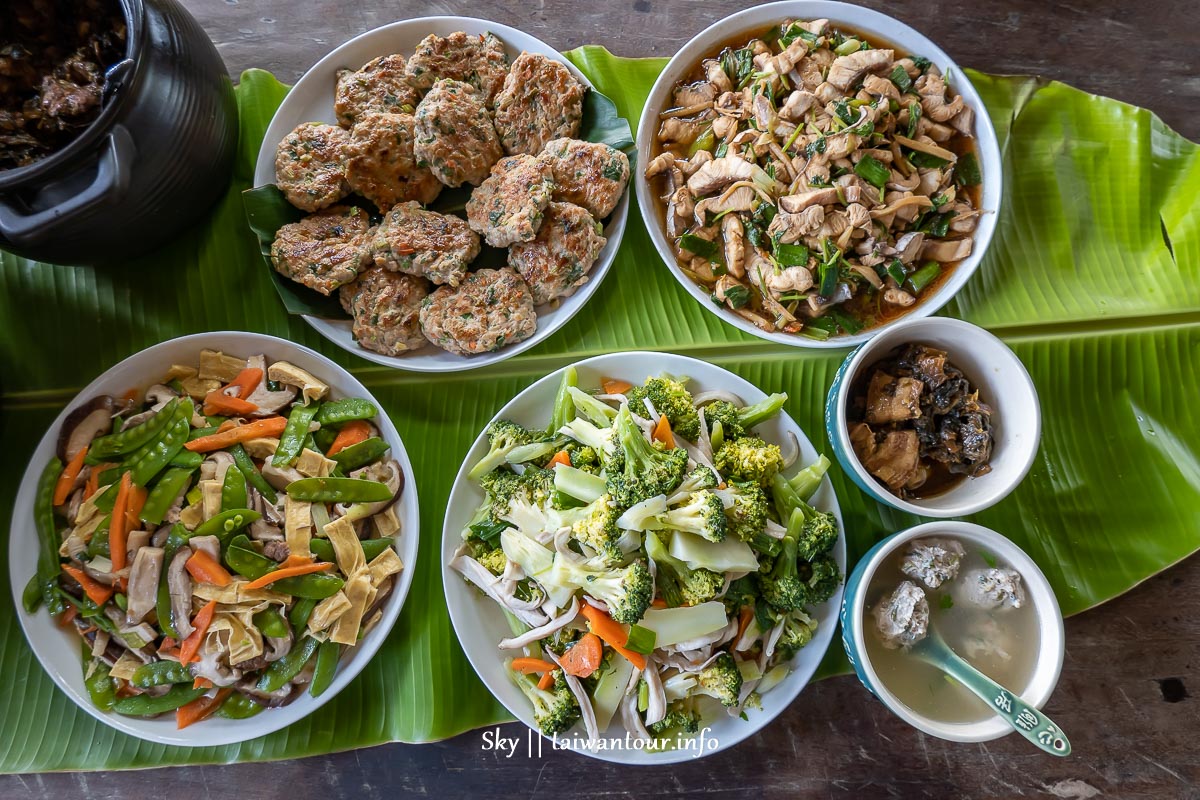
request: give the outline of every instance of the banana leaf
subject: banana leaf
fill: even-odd
[[[1017,492],[975,519],[1016,539],[1047,573],[1068,615],[1102,603],[1194,552],[1200,544],[1200,315],[1200,233],[1192,207],[1200,187],[1198,147],[1170,131],[1150,112],[1038,79],[972,74],[1002,139],[1009,192],[994,244],[981,270],[947,311],[985,325],[1008,340],[1036,380],[1043,405],[1044,436],[1037,463]],[[641,224],[631,221],[612,274],[581,314],[548,342],[503,364],[467,374],[427,376],[382,369],[332,347],[286,311],[273,290],[254,235],[246,226],[241,191],[249,186],[259,141],[286,89],[265,72],[249,71],[238,88],[243,147],[230,191],[212,214],[163,251],[108,271],[54,267],[0,253],[0,431],[9,454],[0,468],[0,514],[9,515],[17,485],[37,438],[75,391],[118,359],[163,339],[202,330],[241,328],[290,337],[332,356],[364,380],[394,419],[420,475],[423,554],[437,554],[442,513],[460,457],[491,414],[518,391],[553,368],[596,353],[632,349],[670,350],[712,360],[770,391],[788,391],[787,409],[823,449],[822,400],[843,353],[802,351],[762,342],[726,326],[682,291],[662,266]],[[437,557],[423,557],[406,609],[385,646],[358,679],[317,714],[273,735],[238,746],[192,750],[149,745],[110,730],[80,711],[54,688],[30,655],[11,613],[11,592],[0,593],[0,719],[0,771],[107,769],[299,757],[392,741],[429,742],[507,718],[466,664],[444,611]],[[569,55],[627,119],[635,120],[663,60],[628,60],[589,46]],[[868,501],[835,466],[831,472],[843,509],[852,559],[882,536],[917,521]],[[834,645],[822,674],[845,671],[844,655]]]
[[[325,296],[284,277],[272,268],[270,257],[271,247],[279,228],[302,218],[304,213],[287,202],[282,192],[273,183],[245,191],[243,197],[248,224],[258,239],[260,251],[271,275],[273,284],[288,313],[338,319],[349,318],[335,295]],[[599,91],[589,91],[585,98],[579,138],[587,141],[607,144],[626,153],[633,160],[635,146],[628,121],[619,114],[613,101]],[[464,208],[472,187],[460,187],[443,191],[429,208],[447,214],[457,214],[465,217]],[[480,254],[473,263],[476,268],[489,267],[497,268],[506,265],[506,251],[484,244]],[[341,202],[374,211],[374,205],[355,195]],[[378,216],[373,214],[372,221],[377,224]]]

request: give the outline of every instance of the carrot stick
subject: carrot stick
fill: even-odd
[[[628,642],[628,632],[604,612],[586,602],[582,606],[582,613],[588,621],[591,631],[640,669],[644,669],[646,664],[645,656],[626,649],[624,645]]]
[[[212,584],[221,587],[227,586],[232,580],[230,573],[208,553],[201,549],[197,548],[185,564],[187,570],[197,582]]]
[[[314,563],[281,568],[268,573],[255,580],[245,583],[244,589],[258,589],[263,588],[278,580],[318,572],[326,571],[334,566],[330,561]]]
[[[218,690],[214,697],[202,696],[182,706],[176,710],[177,729],[182,729],[205,719],[215,712],[232,692],[233,687]]]
[[[128,515],[130,492],[132,486],[130,472],[124,472],[121,476],[120,482],[111,517],[109,536],[110,558],[114,572],[124,568],[127,561],[127,549]]]
[[[543,673],[551,671],[556,668],[554,664],[545,660],[531,657],[520,657],[513,659],[511,665],[512,669],[525,674],[536,673]]]
[[[733,641],[738,642],[744,634],[754,616],[754,609],[750,606],[743,606],[739,613],[739,618],[737,634]]]
[[[570,454],[565,450],[561,450],[550,460],[546,466],[547,469],[552,469],[557,465],[571,466]]]
[[[560,663],[565,673],[577,677],[584,678],[588,677],[598,669],[602,661],[603,655],[603,645],[600,638],[594,633],[588,633],[568,649],[560,659]]]
[[[219,425],[217,432],[219,433],[223,433],[239,426],[236,420],[231,419],[227,419]]]
[[[67,604],[64,610],[58,617],[58,621],[61,626],[65,627],[69,626],[78,615],[78,609],[73,605]]]
[[[224,394],[222,390],[218,389],[207,394],[204,401],[203,411],[207,415],[217,415],[221,414],[233,416],[245,416],[257,411],[258,406],[245,400]]]
[[[127,524],[126,531],[136,530],[141,523],[140,516],[148,495],[148,491],[143,487],[133,485],[130,489],[126,519]]]
[[[325,455],[332,456],[348,447],[366,440],[371,434],[370,426],[364,420],[355,420],[346,424],[339,432]]]
[[[661,598],[654,598],[651,603],[651,607],[658,609],[664,609],[668,607],[666,601]]]
[[[661,442],[669,448],[675,448],[675,442],[668,418],[664,415],[661,415],[652,433],[652,440]]]
[[[273,416],[231,428],[225,431],[198,438],[186,443],[184,447],[193,452],[208,452],[226,448],[234,444],[241,443],[252,439],[264,437],[278,437],[284,430],[288,420],[281,416]]]
[[[99,478],[102,473],[117,465],[110,463],[101,463],[103,464],[92,465],[89,474],[85,488],[85,499],[94,496],[99,489]]]
[[[202,688],[210,688],[214,685],[211,680],[202,676],[200,677],[196,677],[193,682],[193,689]]]
[[[79,583],[88,597],[100,607],[109,600],[114,593],[114,589],[93,579],[80,569],[69,565],[63,565],[62,570]]]
[[[237,396],[241,399],[247,398],[258,386],[263,376],[263,370],[256,368],[245,368],[224,388],[238,387],[239,391]]]
[[[192,621],[194,630],[181,644],[179,652],[179,659],[181,664],[186,665],[198,659],[198,652],[201,645],[214,616],[216,607],[216,600],[208,602],[196,615]]]
[[[86,445],[71,459],[61,473],[56,484],[53,499],[53,505],[58,506],[65,504],[82,469],[88,448]]]
[[[538,688],[544,691],[547,691],[552,688],[555,682],[553,671],[548,671],[543,673],[537,684]]]
[[[602,380],[602,387],[605,394],[625,394],[632,388],[632,384],[627,381],[619,379],[606,378]]]

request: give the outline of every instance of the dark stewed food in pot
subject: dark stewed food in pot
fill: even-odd
[[[979,477],[989,472],[993,441],[991,410],[962,372],[949,361],[947,352],[917,342],[896,349],[862,373],[853,387],[849,411],[849,435],[858,459],[869,472],[902,499],[927,498],[945,491],[966,477]]]
[[[0,170],[26,166],[50,155],[69,143],[98,116],[102,108],[106,71],[124,57],[127,30],[121,7],[116,0],[8,0],[0,5]]]

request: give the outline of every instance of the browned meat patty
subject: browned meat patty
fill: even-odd
[[[543,211],[550,201],[554,187],[548,158],[525,155],[502,158],[492,169],[490,175],[472,194],[466,205],[468,221],[472,229],[484,236],[488,244],[497,247],[505,247],[517,242],[532,241],[542,221]]]
[[[316,122],[307,122],[298,126],[283,139],[277,147],[275,165],[277,185],[291,204],[305,211],[316,211],[331,205],[348,195],[346,147],[350,139],[345,131],[335,126]]]
[[[421,327],[427,339],[435,345],[450,352],[462,355],[473,355],[496,351],[503,347],[529,338],[536,330],[536,314],[529,288],[517,273],[507,267],[499,270],[483,269],[469,274],[457,288],[442,286],[425,300],[420,312]]]
[[[502,42],[493,34],[469,35],[463,32],[456,32],[447,37],[430,34],[418,45],[406,68],[408,84],[420,90],[428,90],[440,79],[450,79],[466,82],[480,91],[485,106],[490,107],[495,96],[503,84],[508,71],[508,59]]]
[[[343,70],[338,73],[335,94],[335,111],[339,124],[346,128],[352,127],[362,115],[370,112],[387,113],[411,113],[420,99],[418,91],[407,83],[405,72],[405,59],[399,53],[376,58],[358,70]]]
[[[584,208],[568,203],[551,202],[534,241],[514,244],[509,248],[508,263],[519,273],[529,286],[535,305],[540,305],[559,297],[568,296],[583,283],[607,241],[597,230],[600,226]]]
[[[337,288],[355,279],[359,270],[369,227],[369,215],[362,209],[345,206],[335,206],[311,215],[297,222],[282,226],[278,231],[271,250],[271,259],[276,270],[288,278],[329,296]]]
[[[599,221],[606,218],[616,207],[629,181],[630,169],[628,157],[622,152],[605,144],[563,138],[550,141],[542,152],[550,157],[555,185],[554,199],[575,204],[584,208]]]
[[[351,189],[375,203],[382,213],[398,203],[414,200],[424,204],[431,203],[440,193],[443,184],[426,168],[418,165],[414,152],[415,120],[412,114],[369,112],[361,115],[349,134],[347,174],[347,181]]]
[[[573,137],[578,134],[582,120],[583,98],[586,90],[564,65],[542,55],[523,52],[514,62],[501,90],[495,100],[495,126],[506,152],[510,154],[538,154],[550,140],[563,137]]]
[[[480,253],[480,239],[462,218],[425,210],[415,201],[396,205],[386,216],[376,231],[369,247],[374,263],[387,269],[427,278],[437,284],[457,286],[465,275],[469,265]]]
[[[424,279],[374,266],[363,271],[357,280],[340,288],[340,301],[353,318],[352,333],[355,340],[366,349],[386,355],[400,355],[421,348],[427,343],[420,326],[420,306],[428,295],[429,285]]]
[[[466,83],[448,79],[437,81],[417,108],[414,151],[420,166],[427,167],[444,185],[456,187],[466,183],[476,186],[487,177],[489,170],[503,154],[495,129],[478,93]]]

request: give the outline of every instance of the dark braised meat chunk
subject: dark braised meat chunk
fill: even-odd
[[[29,165],[66,145],[97,117],[103,104],[105,71],[124,56],[126,31],[120,5],[114,0],[8,0],[0,5],[0,170]]]
[[[914,496],[920,489],[927,495],[944,489],[958,475],[977,477],[989,472],[993,438],[990,409],[979,397],[964,374],[949,361],[946,352],[921,344],[910,344],[890,354],[872,367],[865,392],[860,385],[852,404],[850,439],[858,457],[868,471],[901,497]]]

